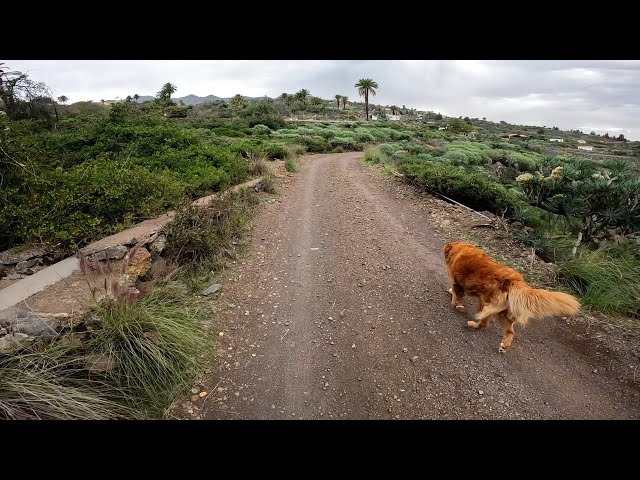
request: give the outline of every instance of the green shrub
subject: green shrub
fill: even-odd
[[[229,192],[222,196],[214,199],[207,206],[202,206],[185,203],[176,210],[175,218],[167,228],[167,255],[175,259],[179,265],[199,265],[216,264],[226,257],[233,257],[234,251],[233,242],[237,240],[250,217],[250,213],[257,202],[254,192],[244,189],[237,192]]]
[[[409,181],[422,188],[440,193],[476,210],[487,210],[493,212],[512,211],[520,201],[517,197],[503,186],[482,174],[466,172],[459,168],[452,168],[445,165],[416,160],[408,160],[400,165],[401,170]]]
[[[299,171],[299,167],[297,163],[291,158],[288,158],[285,162],[285,168],[287,172],[291,173],[295,173]]]
[[[636,317],[640,316],[640,247],[630,244],[622,248],[605,248],[592,251],[585,249],[581,249],[580,254],[575,258],[559,263],[560,280],[566,285],[578,292],[584,304],[595,308],[606,313]]]

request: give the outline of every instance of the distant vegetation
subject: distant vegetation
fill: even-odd
[[[407,180],[421,188],[445,195],[470,207],[495,213],[511,220],[521,241],[534,247],[542,258],[560,264],[561,280],[582,294],[587,304],[603,307],[608,311],[632,316],[640,314],[640,281],[632,274],[640,263],[640,187],[637,163],[632,161],[640,155],[640,143],[576,131],[565,132],[556,127],[515,125],[474,118],[448,118],[437,112],[420,112],[406,107],[374,105],[370,102],[379,86],[373,79],[361,78],[355,85],[355,93],[365,102],[349,102],[345,91],[323,100],[303,88],[294,93],[283,93],[277,98],[250,99],[239,94],[227,101],[219,100],[197,105],[177,105],[171,99],[177,87],[167,82],[153,100],[138,103],[138,93],[115,105],[87,102],[70,103],[64,95],[53,101],[47,88],[16,72],[4,72],[1,95],[4,114],[0,114],[0,250],[27,243],[42,243],[67,255],[85,244],[196,197],[217,191],[261,172],[259,158],[287,160],[287,171],[296,171],[295,157],[302,154],[366,150],[367,161],[384,164],[404,174]],[[625,302],[604,305],[601,294],[614,284],[624,291]],[[617,278],[595,272],[608,262],[621,266]],[[386,121],[387,114],[401,114],[401,121]],[[590,153],[576,149],[582,144],[594,147]],[[549,138],[562,138],[563,142],[550,142]],[[379,121],[365,121],[374,114]]]

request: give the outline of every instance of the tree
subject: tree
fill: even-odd
[[[438,113],[435,117],[436,120],[442,120],[443,118],[442,114],[440,113]]]
[[[132,100],[132,96],[128,95],[125,99],[125,102],[130,103]]]
[[[374,96],[376,95],[376,91],[379,87],[377,83],[373,80],[368,78],[363,78],[358,81],[355,86],[358,90],[359,95],[364,97],[365,101],[366,118],[369,122],[369,96],[370,94]]]
[[[620,134],[617,139],[619,141],[625,142],[626,140],[623,134]]]
[[[134,98],[136,103],[137,103],[139,98],[141,97],[136,93],[133,97]]]
[[[67,97],[63,95],[61,97],[60,95],[57,99],[60,103],[64,104],[68,101],[68,97]]]
[[[340,106],[340,102],[342,101],[343,97],[341,95],[337,94],[336,93],[335,97],[334,97],[337,103],[338,109]]]
[[[343,105],[343,110],[346,110],[346,108],[348,101],[348,96],[343,96],[341,97]]]
[[[241,94],[237,94],[230,100],[230,104],[234,107],[239,109],[243,109],[247,107],[248,103],[245,98],[240,95]]]
[[[168,82],[168,83],[164,84],[160,91],[157,93],[156,97],[160,102],[167,103],[171,103],[171,97],[177,90],[176,86]]]
[[[595,131],[591,131],[590,134],[590,135],[595,136],[596,134],[596,132]]]
[[[319,97],[314,96],[314,97],[311,98],[310,103],[312,105],[319,106],[324,104],[324,101]]]
[[[484,118],[481,120],[486,121],[486,117],[482,117]]]
[[[306,89],[301,89],[300,91],[296,92],[295,96],[296,100],[300,101],[302,104],[306,104],[308,99],[310,95],[310,92]]]
[[[389,107],[391,111],[391,113],[395,115],[396,113],[400,113],[400,110],[398,106],[394,105],[390,106],[392,107]]]
[[[460,133],[470,133],[473,129],[473,125],[470,124],[461,119],[452,119],[449,123],[449,130],[453,132]]]
[[[545,133],[545,132],[544,128],[539,128],[537,131],[537,133],[541,135]]]
[[[13,120],[24,119],[31,119],[50,120],[51,107],[55,115],[54,129],[57,125],[59,119],[56,105],[51,90],[42,82],[36,82],[30,79],[27,74],[17,71],[11,71],[4,67],[4,63],[0,63],[0,99],[4,105],[4,109],[9,119]]]

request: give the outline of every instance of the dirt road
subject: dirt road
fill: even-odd
[[[637,418],[640,413],[639,385],[632,381],[639,360],[634,356],[620,357],[589,339],[583,326],[558,319],[533,320],[524,330],[516,326],[515,344],[507,354],[497,353],[502,330],[494,323],[481,332],[466,329],[467,315],[452,311],[441,247],[451,238],[446,238],[420,209],[395,193],[389,182],[359,163],[360,153],[317,156],[307,162],[274,203],[266,206],[255,221],[252,253],[224,276],[224,294],[213,302],[221,318],[218,368],[205,383],[212,393],[200,406],[202,419],[613,419]],[[465,300],[468,310],[475,311],[475,304]]]

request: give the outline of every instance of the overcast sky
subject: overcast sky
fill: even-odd
[[[129,95],[154,95],[164,83],[170,82],[177,86],[176,98],[188,95],[228,97],[238,93],[248,96],[278,96],[283,92],[292,93],[304,87],[313,94],[329,100],[337,94],[346,95],[352,100],[359,99],[354,84],[361,78],[373,78],[379,85],[377,96],[371,101],[385,105],[404,105],[422,110],[432,110],[451,116],[485,117],[489,120],[531,125],[557,126],[562,129],[579,129],[587,133],[594,130],[598,133],[623,134],[630,140],[640,140],[640,60],[590,61],[533,60],[521,61],[438,60],[430,61],[370,60],[364,61],[328,60],[174,61],[129,60],[125,61],[87,60],[42,61],[30,60],[0,60],[12,69],[30,73],[31,79],[44,82],[51,87],[56,95],[65,95],[72,101],[123,98]]]

